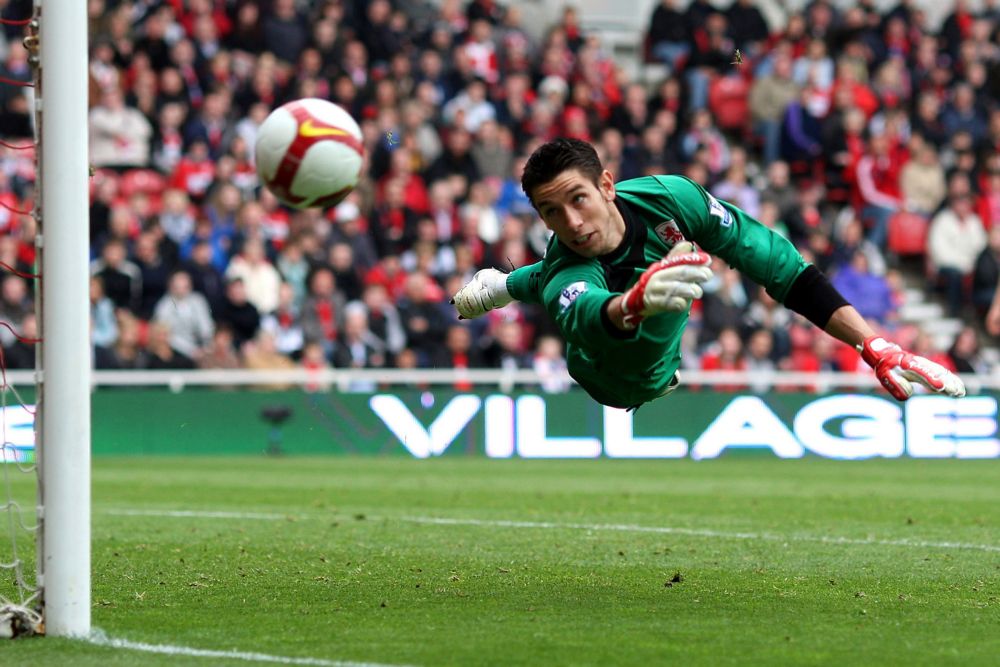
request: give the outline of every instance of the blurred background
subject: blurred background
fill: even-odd
[[[1000,51],[1000,8],[993,2],[663,2],[419,1],[90,0],[90,147],[94,171],[90,215],[94,365],[98,369],[532,368],[553,378],[543,389],[561,392],[561,341],[538,308],[516,304],[473,322],[458,322],[446,299],[479,268],[522,266],[541,257],[548,234],[519,188],[524,159],[539,143],[563,134],[592,141],[617,179],[682,172],[792,240],[870,320],[904,346],[960,372],[990,374],[999,362],[987,316],[1000,272]],[[717,260],[717,277],[696,307],[683,358],[689,370],[860,370],[858,354],[817,332]],[[273,107],[308,95],[330,99],[349,109],[363,127],[368,160],[362,182],[349,199],[331,210],[285,210],[256,180],[252,153],[257,127]],[[32,151],[3,146],[0,157],[0,261],[29,274],[34,256]],[[0,280],[0,317],[29,338],[35,328],[30,280],[8,273]],[[9,145],[32,136],[30,89],[1,85],[0,126]],[[0,39],[0,75],[13,82],[31,80],[20,27],[8,26]],[[32,346],[0,329],[7,368],[33,368]],[[30,15],[30,1],[0,2],[4,18]]]

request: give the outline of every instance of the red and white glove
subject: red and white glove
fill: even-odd
[[[482,315],[491,310],[505,306],[514,300],[509,293],[506,286],[507,274],[495,269],[490,268],[480,270],[473,276],[472,280],[461,288],[450,301],[456,307],[461,319],[471,319]]]
[[[942,366],[925,358],[905,351],[898,345],[878,336],[873,336],[864,340],[857,348],[865,362],[874,369],[878,379],[894,398],[900,401],[906,401],[913,393],[913,382],[917,382],[934,392],[957,398],[964,396],[966,392],[964,384],[959,377]]]
[[[694,249],[693,244],[689,244],[690,250],[667,256],[649,266],[634,285],[623,294],[621,305],[624,315],[624,323],[626,327],[633,328],[646,317],[660,312],[682,312],[690,306],[692,300],[703,297],[702,284],[711,279],[713,274],[709,266],[712,260],[708,254]]]

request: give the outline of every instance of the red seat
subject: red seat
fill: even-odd
[[[726,131],[745,131],[749,125],[749,84],[743,76],[729,75],[715,78],[710,85],[708,101],[708,105],[718,127]]]
[[[136,192],[140,192],[149,195],[160,195],[166,187],[166,179],[156,171],[148,169],[134,169],[128,171],[122,176],[121,189],[123,196],[128,197]]]
[[[901,211],[896,213],[889,219],[887,245],[890,251],[901,256],[917,256],[925,254],[929,222],[927,218],[916,213]]]

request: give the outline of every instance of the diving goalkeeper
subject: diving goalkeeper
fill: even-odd
[[[681,339],[692,301],[702,296],[702,284],[712,277],[709,253],[717,255],[761,285],[771,296],[836,338],[857,348],[889,393],[901,402],[911,396],[914,382],[953,397],[965,396],[963,381],[943,367],[879,337],[819,270],[805,261],[794,246],[733,205],[716,199],[689,179],[679,176],[648,176],[616,183],[589,143],[572,139],[557,139],[539,147],[527,160],[521,186],[553,235],[543,261],[506,273],[484,268],[451,299],[461,318],[473,318],[517,300],[543,305],[565,337],[568,372],[597,402],[614,407],[633,408],[669,393],[677,384]]]

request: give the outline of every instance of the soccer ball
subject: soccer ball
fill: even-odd
[[[322,99],[308,98],[287,103],[271,112],[259,128],[255,149],[256,170],[261,181],[283,203],[293,208],[332,207],[339,203],[357,185],[364,156],[361,131],[356,121],[340,106]]]

